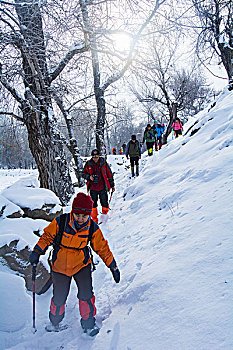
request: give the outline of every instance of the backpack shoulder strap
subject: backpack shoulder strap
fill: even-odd
[[[96,269],[93,257],[92,251],[88,244],[91,240],[94,232],[96,223],[91,219],[90,227],[89,229],[89,233],[88,237],[87,246],[83,248],[85,257],[83,262],[85,265],[88,261],[89,257],[91,257],[92,271],[92,272],[96,270]]]
[[[62,237],[66,224],[68,216],[67,214],[63,214],[60,216],[59,229],[59,230],[56,236],[55,237],[53,245],[55,247],[59,247],[61,243]]]
[[[94,231],[95,222],[91,219],[91,224],[90,225],[88,239],[88,243],[91,241]]]

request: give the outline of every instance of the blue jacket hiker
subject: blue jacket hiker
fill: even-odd
[[[164,124],[160,124],[156,121],[154,121],[154,124],[152,128],[154,130],[155,138],[155,150],[161,149],[162,145],[162,134],[164,133],[165,129],[165,128]]]

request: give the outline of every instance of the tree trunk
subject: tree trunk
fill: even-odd
[[[83,174],[83,162],[80,156],[80,152],[78,147],[76,138],[75,138],[73,126],[73,122],[71,118],[67,118],[66,120],[68,133],[69,135],[70,145],[69,149],[73,157],[75,165],[74,168],[75,174],[78,181],[78,187],[81,187],[85,185],[85,181],[82,176]]]
[[[177,103],[172,103],[171,109],[170,107],[169,110],[169,114],[170,120],[163,138],[163,143],[165,144],[167,143],[167,139],[169,135],[171,132],[171,127],[173,123],[177,116]]]
[[[228,17],[227,22],[225,25],[225,33],[228,39],[228,42],[222,42],[222,25],[223,19],[222,14],[220,9],[220,5],[218,1],[215,1],[215,19],[214,23],[215,27],[214,34],[220,53],[222,61],[223,64],[228,76],[229,86],[229,90],[233,90],[233,30],[232,9],[232,5],[228,4]],[[211,27],[214,28],[214,26]]]
[[[222,61],[228,76],[229,84],[229,90],[231,91],[233,88],[233,44],[232,42],[232,47],[228,46],[227,45],[222,43],[218,43],[219,51],[220,49]]]
[[[229,90],[233,90],[233,32],[232,9],[232,0],[224,1],[215,0],[209,2],[193,0],[193,4],[201,20],[205,35],[204,42],[209,42],[211,46],[214,50],[220,57],[228,76],[229,84]],[[216,49],[216,42],[218,47],[219,53]]]
[[[59,198],[63,205],[67,205],[74,191],[64,150],[62,141],[60,139],[58,132],[54,129],[54,125],[50,121],[50,117],[38,118],[37,112],[31,112],[24,108],[24,118],[26,121],[26,125],[28,133],[29,146],[38,168],[39,174],[40,187],[48,189],[54,192]]]
[[[106,150],[104,142],[105,118],[106,120],[106,109],[105,104],[104,91],[98,88],[96,93],[95,95],[97,107],[97,112],[96,131],[96,144],[97,148],[100,152],[101,155],[106,155]]]
[[[85,153],[84,153],[87,158],[90,154],[91,147],[92,135],[92,131],[88,131],[86,145],[85,149]]]
[[[28,131],[29,147],[38,166],[40,186],[51,190],[59,197],[63,205],[67,205],[74,191],[64,150],[64,147],[57,129],[57,121],[53,113],[50,89],[46,59],[44,37],[40,9],[37,1],[25,0],[15,0],[15,6],[20,25],[21,36],[15,38],[17,46],[21,53],[23,65],[23,77],[25,88],[25,100],[21,104],[24,122]]]
[[[72,155],[75,164],[74,169],[77,180],[76,186],[80,187],[84,186],[85,182],[82,176],[83,176],[83,163],[80,154],[79,148],[77,144],[77,141],[75,137],[73,123],[73,119],[69,116],[69,112],[65,109],[62,101],[56,94],[53,90],[53,95],[57,103],[57,104],[61,111],[65,120],[67,128],[69,138],[69,142],[65,142],[68,149]]]
[[[106,151],[104,141],[104,131],[106,115],[105,99],[104,94],[104,89],[101,88],[100,71],[100,67],[98,53],[97,49],[98,49],[95,35],[89,19],[87,4],[86,0],[79,0],[80,8],[81,8],[84,25],[90,41],[91,47],[92,66],[94,82],[94,90],[97,108],[96,132],[96,146],[99,151],[101,155],[105,155]]]

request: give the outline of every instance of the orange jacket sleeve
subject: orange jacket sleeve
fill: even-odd
[[[56,219],[54,219],[44,230],[44,232],[34,248],[38,249],[41,253],[42,254],[44,254],[49,246],[52,244],[55,237],[59,229]]]
[[[93,249],[100,257],[106,265],[108,267],[112,267],[112,263],[115,262],[113,255],[109,247],[108,242],[104,237],[100,228],[98,228],[93,235],[91,241],[91,246]]]

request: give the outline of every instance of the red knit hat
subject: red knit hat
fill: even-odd
[[[93,206],[93,202],[90,196],[85,194],[86,193],[79,192],[75,198],[74,198],[72,206],[72,213],[90,215],[92,211]]]

